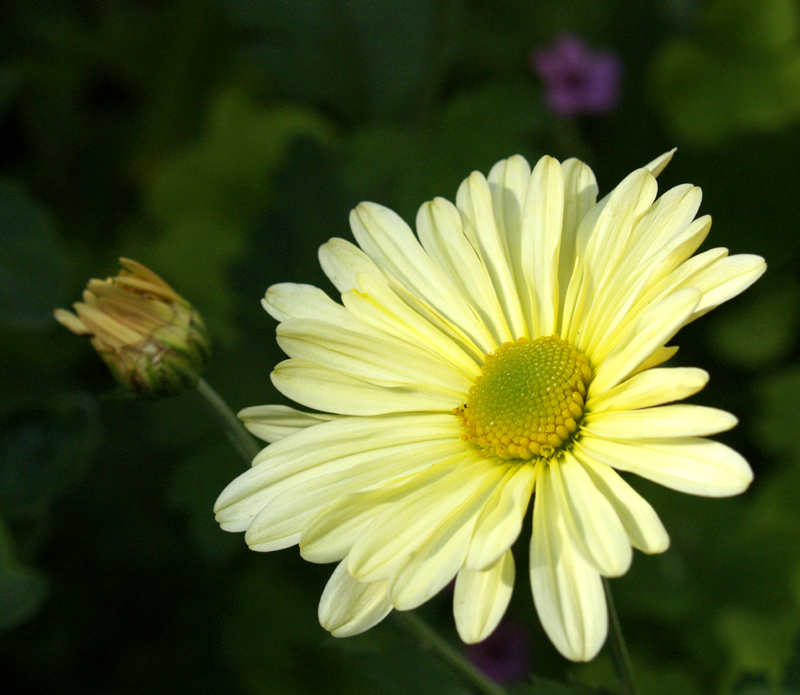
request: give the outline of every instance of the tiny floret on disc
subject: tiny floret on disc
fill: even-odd
[[[485,451],[506,459],[530,460],[535,457],[549,458],[564,448],[577,430],[583,411],[586,393],[592,374],[587,358],[562,339],[555,335],[531,340],[525,337],[504,344],[494,352],[487,355],[481,374],[470,389],[466,403],[454,411],[464,428],[463,438]]]

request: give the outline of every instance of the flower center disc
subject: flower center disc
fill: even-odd
[[[493,353],[487,355],[481,374],[470,389],[466,404],[454,410],[464,426],[465,434],[461,436],[484,450],[505,459],[529,460],[535,457],[549,458],[562,449],[576,431],[583,412],[586,387],[593,376],[586,357],[556,335],[532,340],[525,338],[504,344]]]

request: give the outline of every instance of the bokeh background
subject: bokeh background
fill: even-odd
[[[270,386],[269,371],[281,359],[270,320],[258,302],[269,284],[285,281],[313,283],[332,290],[317,265],[316,248],[333,235],[350,238],[346,213],[362,199],[389,205],[411,222],[420,203],[438,194],[452,199],[461,179],[513,153],[581,157],[594,168],[604,195],[626,174],[674,146],[679,151],[660,179],[661,189],[689,181],[705,189],[702,211],[715,217],[709,244],[766,256],[770,271],[752,290],[681,332],[674,364],[704,367],[713,379],[693,401],[729,409],[741,425],[720,438],[748,456],[757,476],[748,493],[727,501],[695,498],[635,481],[663,518],[673,544],[661,557],[637,556],[629,573],[612,584],[643,693],[759,695],[800,692],[800,368],[798,364],[800,209],[800,7],[792,0],[538,0],[5,0],[0,7],[0,676],[5,693],[201,693],[252,695],[275,693],[469,693],[459,677],[414,643],[392,620],[355,639],[335,640],[317,626],[315,606],[331,568],[302,562],[295,548],[267,555],[247,551],[242,536],[220,532],[210,511],[221,488],[245,467],[194,392],[157,402],[124,399],[88,343],[55,324],[51,309],[77,301],[87,278],[115,275],[120,254],[150,265],[203,313],[214,335],[213,357],[205,377],[236,408],[285,400]],[[549,644],[534,613],[526,572],[520,570],[510,612],[495,641],[468,656],[520,693],[563,693],[524,678],[526,668],[543,677],[612,689],[614,681],[607,650],[589,665],[568,664]],[[531,63],[531,52],[550,49],[565,35],[615,59],[621,88],[603,109],[552,110],[553,87]],[[448,639],[455,636],[447,590],[420,611]],[[517,546],[519,568],[527,566],[527,539]]]

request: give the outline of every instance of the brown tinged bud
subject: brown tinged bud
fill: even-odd
[[[195,387],[209,354],[208,334],[200,314],[155,273],[132,259],[120,258],[123,268],[116,277],[104,280],[92,279],[83,294],[83,302],[74,303],[75,314],[63,309],[56,309],[53,317],[77,335],[89,335],[94,348],[105,362],[118,382],[139,396],[158,397],[178,394],[187,388]]]

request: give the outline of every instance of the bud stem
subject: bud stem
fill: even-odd
[[[218,420],[222,425],[229,440],[236,450],[245,460],[249,464],[262,448],[249,433],[228,405],[219,395],[203,378],[199,378],[197,384],[197,390]]]

